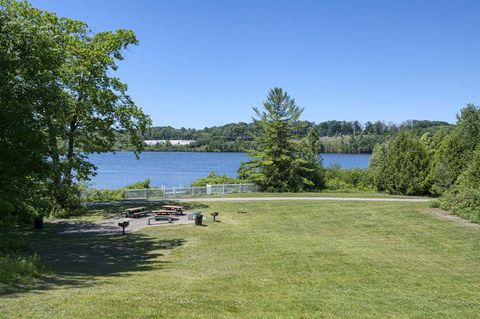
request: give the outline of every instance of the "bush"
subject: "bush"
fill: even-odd
[[[382,147],[376,147],[370,163],[377,189],[381,191],[385,190],[392,194],[411,195],[424,195],[428,193],[429,187],[429,178],[430,166],[429,153],[421,140],[410,133],[404,131],[399,133],[395,139]]]
[[[146,180],[134,183],[122,188],[116,189],[99,189],[93,188],[85,189],[82,193],[82,201],[101,201],[116,200],[120,200],[125,199],[125,191],[129,189],[141,189],[150,188],[150,179],[146,179]]]
[[[351,169],[345,169],[335,165],[329,167],[325,170],[326,188],[330,190],[349,192],[354,191],[372,191],[375,189],[372,176],[370,170],[357,168]]]
[[[458,186],[444,193],[444,195],[440,198],[439,203],[439,207],[443,209],[451,212],[472,222],[480,223],[480,190],[471,188],[463,188]]]
[[[206,186],[207,184],[211,185],[222,184],[235,184],[246,183],[248,182],[244,180],[231,177],[224,174],[220,175],[215,172],[210,172],[208,176],[201,178],[200,178],[196,180],[191,183],[191,186],[194,187]]]

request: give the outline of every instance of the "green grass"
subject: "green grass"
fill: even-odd
[[[47,225],[46,229],[36,234],[26,234],[32,241],[34,249],[48,262],[51,272],[38,282],[15,288],[14,293],[0,295],[0,318],[477,318],[480,311],[480,227],[438,217],[425,203],[321,202],[277,202],[217,202],[204,204],[203,212],[220,211],[220,222],[203,227],[188,225],[149,228],[126,236],[101,236],[59,235],[62,225]]]

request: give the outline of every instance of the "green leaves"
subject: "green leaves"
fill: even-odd
[[[433,189],[436,194],[442,194],[454,185],[459,177],[467,167],[474,155],[475,150],[480,146],[480,108],[470,104],[460,111],[458,118],[458,124],[454,131],[443,140],[436,155],[436,162],[434,167],[433,178],[434,182]]]
[[[87,161],[86,154],[94,152],[105,152],[113,149],[117,132],[121,132],[128,137],[133,149],[138,153],[143,147],[141,136],[150,125],[150,119],[133,101],[127,93],[127,85],[112,74],[118,69],[117,62],[123,59],[123,53],[129,46],[138,44],[135,34],[129,30],[110,31],[93,34],[83,22],[60,17],[52,13],[32,8],[28,2],[11,0],[0,0],[0,94],[1,119],[0,134],[0,203],[10,214],[13,208],[25,211],[39,210],[48,211],[48,205],[40,204],[54,197],[57,203],[63,206],[76,202],[75,182],[89,178],[96,168]]]

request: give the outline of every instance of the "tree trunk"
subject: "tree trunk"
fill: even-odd
[[[64,177],[64,182],[68,189],[69,188],[70,188],[72,184],[72,172],[73,168],[74,146],[74,139],[76,127],[76,122],[77,121],[73,120],[70,123],[70,128],[68,136],[68,147],[66,160],[67,160]]]

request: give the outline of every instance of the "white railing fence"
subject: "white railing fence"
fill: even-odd
[[[216,185],[209,185],[201,187],[156,188],[138,189],[130,189],[125,191],[125,199],[171,198],[179,198],[203,196],[208,195],[221,194],[238,193],[253,192],[257,190],[257,186],[254,184],[220,184]]]

